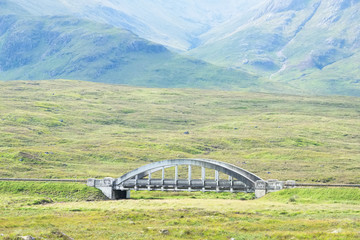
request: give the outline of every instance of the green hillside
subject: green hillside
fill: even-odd
[[[54,81],[11,81],[0,84],[0,176],[5,177],[29,177],[62,178],[117,177],[137,167],[151,162],[174,158],[207,158],[232,163],[253,172],[264,179],[292,179],[302,182],[318,182],[359,183],[358,173],[360,158],[360,121],[360,98],[350,97],[309,97],[190,89],[186,90],[141,88],[76,81],[56,80]]]
[[[355,23],[360,21],[359,16],[360,1],[326,1],[308,0],[304,1],[292,0],[283,1],[269,0],[216,2],[182,0],[176,3],[140,1],[120,4],[113,0],[100,3],[94,0],[85,2],[71,1],[0,0],[0,80],[71,79],[152,87],[169,87],[256,91],[305,95],[341,95],[360,96],[359,63],[360,31]]]
[[[55,79],[59,78],[76,79],[100,82],[128,84],[138,86],[165,87],[186,87],[236,89],[256,87],[258,81],[254,76],[238,71],[231,70],[211,65],[202,61],[183,57],[169,51],[163,46],[140,38],[128,31],[107,25],[69,17],[36,17],[32,16],[22,17],[14,15],[0,15],[0,70],[0,80],[22,80]]]
[[[251,7],[263,0],[254,0],[250,1],[246,0],[228,1],[224,2],[211,0],[199,0],[195,1],[191,0],[165,1],[164,0],[152,1],[145,0],[129,1],[108,0],[99,2],[98,0],[77,1],[69,0],[11,0],[31,13],[38,16],[55,15],[70,15],[84,18],[92,21],[110,24],[114,26],[127,29],[141,37],[166,46],[177,51],[185,51],[189,49],[197,47],[200,43],[198,37],[220,23],[229,19],[233,16],[245,12]]]
[[[309,0],[305,1],[282,1],[268,0],[247,14],[222,25],[201,37],[204,44],[189,53],[193,56],[223,66],[229,66],[263,76],[264,81],[271,82],[277,86],[270,91],[277,92],[315,94],[335,94],[360,96],[359,71],[359,54],[360,32],[357,24],[360,20],[359,15],[360,3],[356,1],[338,1],[334,0],[326,1]]]

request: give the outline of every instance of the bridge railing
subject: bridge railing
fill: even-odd
[[[44,179],[26,178],[0,178],[0,181],[22,181],[39,182],[74,182],[83,183],[87,183],[87,180],[77,179]]]
[[[120,186],[114,184],[116,180],[112,178],[96,179],[91,178],[87,180],[75,179],[46,179],[24,178],[0,178],[0,181],[20,181],[43,182],[66,182],[70,183],[74,182],[81,183],[87,183],[87,186],[99,188],[109,199],[121,199],[130,197],[130,190],[151,190],[174,191],[211,191],[222,192],[226,191],[233,192],[246,192],[250,190],[242,181],[234,180],[190,179],[192,180],[184,179],[130,179],[126,181]],[[315,188],[339,187],[360,188],[360,184],[331,184],[309,183],[297,183],[292,180],[285,181],[271,180],[257,180],[255,186],[255,193],[256,197],[261,197],[270,192],[278,191],[284,188],[302,188],[306,187]]]

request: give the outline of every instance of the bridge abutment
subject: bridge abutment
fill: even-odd
[[[256,198],[260,198],[266,195],[267,191],[267,182],[264,180],[259,180],[255,182],[255,196]]]
[[[97,188],[102,191],[105,196],[112,200],[127,199],[131,198],[130,197],[130,190],[118,190],[114,189],[114,183],[115,179],[108,177],[100,180],[92,178],[88,179],[87,184],[87,186],[93,187]]]
[[[286,184],[282,181],[279,181],[275,179],[271,179],[266,181],[264,180],[259,180],[255,182],[255,197],[258,198],[265,196],[267,193],[274,192],[284,189],[285,185]],[[293,182],[295,181],[290,181]]]

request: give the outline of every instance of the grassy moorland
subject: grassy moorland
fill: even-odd
[[[311,97],[185,89],[153,89],[116,86],[76,81],[0,82],[0,177],[64,178],[117,177],[134,168],[150,162],[173,158],[208,158],[232,163],[249,170],[266,179],[275,178],[283,180],[292,179],[303,182],[359,183],[360,143],[360,98],[346,97]],[[104,196],[96,189],[88,188],[83,184],[66,183],[0,182],[0,239],[15,239],[19,236],[30,235],[39,239],[238,239],[360,239],[360,189],[292,189],[270,194],[261,199],[246,201],[253,198],[253,194],[208,193],[132,192],[132,199],[124,201],[102,201]]]
[[[360,189],[290,189],[270,194],[261,199],[249,201],[240,200],[238,196],[245,194],[235,194],[197,193],[189,196],[189,193],[133,192],[133,199],[118,201],[87,201],[102,198],[95,190],[80,184],[72,184],[64,183],[52,185],[45,183],[35,183],[31,186],[21,183],[11,183],[5,182],[0,185],[0,239],[15,239],[19,236],[30,235],[39,239],[219,239],[326,239],[360,239]]]
[[[360,153],[360,99],[355,97],[312,97],[188,89],[162,89],[140,88],[75,81],[59,80],[55,81],[17,81],[0,83],[0,177],[82,178],[111,176],[117,177],[135,168],[150,162],[173,158],[208,158],[232,163],[253,172],[264,179],[294,179],[300,182],[319,182],[360,183],[359,173]]]

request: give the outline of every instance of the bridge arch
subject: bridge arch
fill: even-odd
[[[113,186],[116,187],[120,186],[128,180],[135,178],[140,179],[144,177],[150,173],[158,171],[164,168],[172,167],[182,165],[199,166],[208,169],[212,169],[216,171],[221,172],[244,183],[248,189],[255,190],[255,182],[262,179],[254,174],[246,170],[231,164],[208,159],[171,159],[158,162],[154,162],[140,167],[134,170],[129,172],[118,178],[114,180]]]

